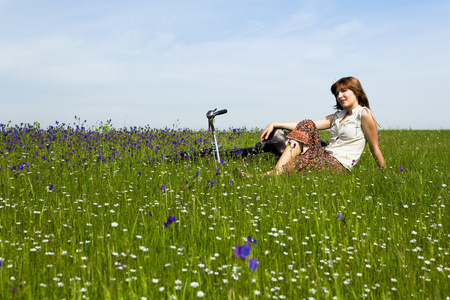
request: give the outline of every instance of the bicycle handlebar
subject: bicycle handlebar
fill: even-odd
[[[215,116],[227,113],[227,109],[221,109],[223,110],[216,111],[214,114]]]
[[[207,112],[206,117],[209,119],[213,119],[215,116],[227,113],[227,111],[228,110],[224,109],[217,111],[217,109],[213,109],[215,110],[211,110]]]

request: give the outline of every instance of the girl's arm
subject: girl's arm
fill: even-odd
[[[268,138],[271,132],[276,128],[278,128],[290,130],[294,130],[298,122],[272,122],[274,123],[270,123],[263,131],[260,137],[260,141],[262,141]]]
[[[386,167],[386,165],[383,156],[379,148],[378,139],[378,130],[376,122],[372,114],[364,109],[361,113],[361,126],[365,135],[366,139],[367,140],[372,154],[378,165],[382,169]]]
[[[263,131],[260,137],[260,141],[267,139],[271,132],[276,128],[280,128],[289,130],[293,130],[295,129],[298,122],[273,122],[268,125]],[[315,124],[318,129],[318,130],[322,130],[331,128],[332,121],[333,119],[333,115],[329,115],[321,119],[314,121]]]
[[[314,122],[318,130],[323,130],[331,128],[332,123],[333,119],[333,114],[332,114],[318,120],[315,120]]]

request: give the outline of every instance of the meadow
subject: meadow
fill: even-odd
[[[360,161],[351,173],[342,174],[310,172],[288,176],[239,177],[236,167],[254,174],[270,171],[277,157],[269,153],[246,157],[224,157],[219,165],[212,156],[198,157],[195,152],[210,145],[209,132],[177,128],[154,129],[149,127],[115,128],[110,121],[90,127],[79,121],[72,124],[57,124],[42,129],[38,124],[0,125],[0,299],[358,299],[450,299],[450,235],[449,170],[450,130],[381,130],[379,136],[381,149],[388,165],[386,170],[378,170],[367,146]],[[217,132],[219,143],[226,149],[254,146],[258,140],[259,129],[230,129]],[[182,151],[190,151],[190,156],[179,156]]]

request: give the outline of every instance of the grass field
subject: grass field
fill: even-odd
[[[350,174],[310,173],[289,176],[240,178],[234,170],[240,167],[253,174],[270,170],[277,158],[268,154],[241,158],[223,157],[223,164],[217,165],[212,157],[177,159],[179,151],[193,151],[209,146],[209,132],[184,129],[115,128],[108,121],[93,128],[83,124],[59,124],[42,130],[38,124],[0,125],[0,299],[304,299],[384,299],[450,299],[450,235],[449,170],[450,130],[380,130],[380,146],[388,166],[386,172],[378,169],[367,147],[361,160]],[[258,130],[231,129],[217,133],[224,150],[254,145],[258,139]],[[171,160],[160,159],[171,155]]]

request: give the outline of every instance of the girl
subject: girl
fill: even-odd
[[[263,131],[260,137],[261,141],[267,139],[272,131],[277,128],[291,130],[287,137],[288,139],[286,147],[275,167],[275,174],[298,172],[305,170],[335,170],[339,172],[350,170],[358,162],[367,141],[370,150],[380,169],[385,168],[385,161],[379,148],[377,123],[370,109],[367,97],[358,79],[354,77],[343,77],[331,86],[331,91],[336,99],[336,106],[337,112],[315,121],[305,120],[298,122],[278,122],[270,123]],[[330,129],[331,138],[329,146],[322,148],[320,144],[318,130]]]

